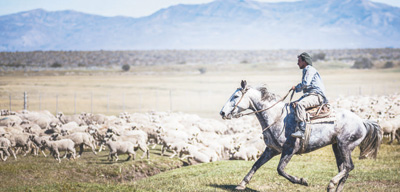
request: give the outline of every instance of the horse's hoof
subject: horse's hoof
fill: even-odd
[[[309,185],[306,179],[302,178],[300,180],[301,183],[300,184],[305,186],[309,186]]]
[[[330,182],[327,188],[327,191],[329,192],[333,192],[335,187],[335,185],[331,182]]]
[[[246,187],[242,185],[238,185],[235,189],[236,190],[245,190],[246,188]]]

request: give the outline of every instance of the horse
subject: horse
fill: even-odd
[[[220,114],[223,119],[239,118],[246,109],[254,111],[246,114],[255,114],[261,126],[266,148],[260,157],[253,165],[251,169],[236,188],[236,190],[244,190],[257,170],[276,155],[281,154],[277,170],[279,174],[293,183],[307,186],[309,185],[306,179],[290,175],[285,172],[285,168],[293,156],[297,154],[307,153],[331,144],[335,157],[338,170],[338,174],[331,179],[327,188],[328,192],[334,191],[336,185],[336,191],[342,191],[349,174],[355,168],[351,157],[351,153],[358,145],[360,149],[360,159],[369,158],[376,158],[382,139],[381,127],[375,122],[368,120],[364,120],[355,114],[345,109],[335,109],[335,120],[331,122],[310,123],[306,126],[311,126],[311,130],[307,146],[301,151],[301,138],[294,138],[290,136],[295,131],[297,122],[295,120],[294,109],[290,103],[285,103],[280,97],[273,93],[269,92],[265,86],[253,87],[247,85],[246,81],[242,81],[240,86],[232,95],[221,109]]]

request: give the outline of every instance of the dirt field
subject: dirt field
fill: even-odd
[[[23,109],[24,92],[27,91],[28,105],[28,111],[47,110],[53,113],[60,111],[69,114],[85,112],[100,113],[111,115],[116,115],[124,111],[130,112],[169,111],[198,114],[202,117],[219,119],[219,110],[236,88],[240,86],[240,80],[245,79],[251,85],[267,84],[271,91],[283,96],[288,91],[290,87],[300,82],[301,73],[296,64],[274,62],[269,64],[247,64],[225,65],[183,65],[169,66],[135,67],[130,72],[108,71],[83,72],[75,71],[13,72],[0,78],[0,109],[6,109],[19,110]],[[345,63],[318,63],[314,65],[319,71],[326,86],[328,98],[333,101],[340,96],[357,95],[382,95],[400,92],[400,69],[386,69],[362,70],[348,69]],[[297,98],[302,94],[296,94]]]

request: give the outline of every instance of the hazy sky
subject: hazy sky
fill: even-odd
[[[87,13],[106,16],[122,16],[137,17],[148,16],[162,8],[166,8],[173,5],[182,4],[193,4],[208,3],[214,0],[0,0],[0,15],[4,15],[24,11],[40,8],[42,8],[48,11],[71,10]],[[400,0],[372,0],[370,1],[385,3],[394,6],[400,7]],[[257,0],[263,2],[271,2],[294,1],[299,1],[297,0]]]

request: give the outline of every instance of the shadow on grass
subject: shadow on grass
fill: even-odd
[[[213,184],[208,186],[218,188],[228,191],[237,191],[239,190],[235,190],[236,186],[237,185],[219,185]],[[258,192],[258,191],[247,187],[245,190],[242,191],[249,192]]]

